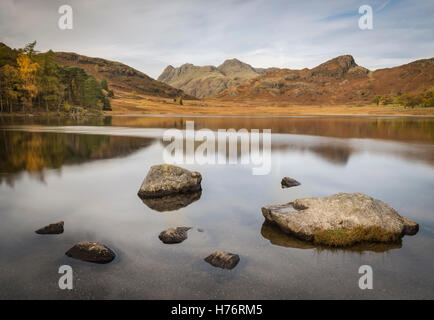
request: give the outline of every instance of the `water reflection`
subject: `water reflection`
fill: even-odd
[[[434,143],[434,117],[408,117],[348,116],[284,117],[255,117],[169,116],[116,116],[94,117],[76,119],[52,117],[0,117],[0,126],[17,125],[72,126],[106,126],[148,128],[173,128],[184,129],[187,120],[194,120],[196,129],[207,128],[213,130],[224,128],[233,128],[237,130],[242,128],[251,129],[272,129],[272,133],[285,133],[352,139],[357,138],[368,139],[377,139],[425,143]]]
[[[428,119],[404,119],[413,124],[396,124],[407,138],[392,127],[393,119],[386,119],[386,124],[376,125],[374,119],[347,119],[348,125],[337,119],[235,119],[229,118],[193,119],[200,126],[230,128],[276,126],[276,130],[299,131],[272,135],[272,170],[268,176],[252,176],[250,168],[243,165],[182,165],[188,169],[201,172],[203,178],[201,198],[167,199],[144,204],[137,197],[137,191],[150,166],[161,163],[164,146],[161,141],[161,132],[168,127],[185,128],[185,117],[113,117],[116,127],[100,123],[93,127],[87,122],[65,127],[54,119],[49,125],[30,126],[39,132],[29,132],[22,121],[13,131],[8,124],[0,128],[0,163],[3,179],[19,176],[23,172],[43,175],[48,183],[42,184],[24,176],[19,180],[14,177],[15,189],[0,183],[0,270],[0,299],[22,298],[205,299],[378,298],[432,298],[434,285],[432,275],[434,238],[433,233],[434,144],[429,135]],[[339,192],[362,192],[389,203],[402,215],[420,223],[421,229],[417,236],[407,238],[400,244],[387,247],[375,244],[349,250],[332,250],[296,240],[276,229],[263,226],[264,219],[259,209],[264,205],[289,202],[297,198],[326,196]],[[120,259],[106,266],[96,266],[66,257],[65,251],[79,241],[100,241],[112,247]],[[240,264],[230,272],[210,267],[202,260],[215,250],[235,252],[241,256]],[[202,228],[207,232],[189,232],[188,239],[176,247],[164,245],[157,237],[160,232],[174,226],[188,226]],[[357,284],[359,276],[357,270],[363,264],[371,265],[376,270],[375,285],[378,290],[360,290]],[[58,266],[69,263],[74,269],[74,291],[58,290]],[[68,231],[58,237],[41,237],[34,233],[37,228],[58,220],[64,221]],[[291,176],[302,183],[298,188],[282,189],[280,183],[283,176]],[[173,209],[172,213],[161,214],[152,210],[164,212]],[[139,128],[129,127],[136,121]],[[365,133],[372,139],[361,139]],[[119,157],[108,161],[92,161]]]
[[[244,117],[169,117],[165,116],[151,117],[145,117],[114,116],[111,120],[111,126],[124,126],[154,128],[185,128],[186,121],[190,120],[194,120],[196,129],[207,128],[213,130],[217,130],[221,128],[233,128],[237,130],[244,128],[248,130],[253,129],[272,129],[272,133],[284,133],[342,138],[360,138],[379,139],[401,141],[413,141],[429,143],[434,142],[434,122],[432,117],[351,117],[342,116],[338,117],[325,116],[321,117],[288,117],[284,118]]]
[[[149,207],[149,208],[159,212],[172,211],[178,210],[187,206],[196,201],[200,199],[202,191],[198,191],[198,192],[178,194],[174,195],[171,195],[159,198],[142,198],[143,203]]]
[[[91,161],[126,156],[139,149],[147,147],[153,143],[154,139],[149,138],[143,139],[131,137],[124,137],[97,135],[71,135],[60,133],[47,133],[0,130],[0,183],[4,181],[9,185],[13,185],[15,180],[19,177],[22,172],[28,172],[39,179],[40,181],[44,181],[44,169],[60,169],[63,165],[78,164]]]
[[[292,236],[285,233],[276,226],[265,221],[261,228],[261,234],[265,239],[269,240],[271,244],[288,248],[305,249],[315,249],[318,251],[337,251],[362,252],[368,251],[381,253],[394,249],[398,249],[402,247],[402,242],[388,244],[382,243],[365,243],[359,244],[346,248],[332,248],[324,246],[317,246],[309,242],[300,240]]]

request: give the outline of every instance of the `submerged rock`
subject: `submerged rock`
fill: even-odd
[[[151,167],[138,192],[139,197],[143,199],[150,198],[157,198],[175,194],[184,193],[196,192],[201,190],[201,182],[202,178],[200,173],[191,171],[174,165],[162,164],[164,165],[156,165]]]
[[[404,235],[412,235],[418,232],[419,225],[401,216],[390,206],[386,203],[361,193],[340,193],[327,197],[298,199],[289,203],[266,206],[261,209],[266,220],[277,225],[281,230],[298,238],[304,240],[312,241],[316,244],[321,244],[331,246],[348,246],[363,242],[379,242],[386,243],[399,242]]]
[[[284,232],[275,224],[269,223],[268,221],[264,221],[261,230],[261,235],[273,245],[289,248],[306,249],[315,249],[319,252],[328,251],[343,250],[351,252],[357,252],[359,253],[368,251],[373,252],[385,252],[394,249],[398,249],[402,247],[402,241],[390,243],[366,242],[355,244],[351,246],[337,248],[324,245],[317,245],[312,242],[302,240]]]
[[[281,180],[281,184],[282,188],[287,188],[297,186],[301,185],[300,184],[297,180],[287,177],[285,177]]]
[[[178,210],[189,205],[194,202],[200,199],[201,195],[201,190],[196,192],[186,193],[170,195],[158,198],[146,198],[142,199],[143,203],[152,209],[160,212],[169,211],[173,211]]]
[[[163,243],[167,244],[171,244],[180,243],[187,239],[188,236],[187,233],[191,228],[189,227],[173,227],[175,228],[170,228],[160,233],[159,238]]]
[[[62,221],[59,222],[51,224],[48,225],[35,231],[38,234],[60,234],[64,232],[64,222]]]
[[[210,255],[206,258],[204,260],[208,263],[215,267],[217,267],[225,269],[232,269],[237,265],[240,260],[239,256],[235,254],[222,251],[216,251]]]
[[[103,264],[111,262],[115,257],[115,253],[109,248],[103,244],[96,242],[79,242],[66,252],[66,255],[72,258],[90,262],[98,263]]]
[[[316,247],[313,243],[301,240],[285,233],[276,225],[265,220],[261,228],[261,234],[265,239],[269,240],[271,244],[284,247],[302,249],[312,249]]]

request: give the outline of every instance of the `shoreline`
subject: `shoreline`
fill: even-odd
[[[345,113],[303,114],[291,114],[287,115],[273,114],[269,115],[257,114],[242,114],[238,115],[230,114],[203,114],[161,113],[109,113],[105,112],[101,114],[92,114],[76,116],[65,114],[54,114],[50,112],[37,112],[39,113],[25,114],[20,114],[16,113],[12,114],[0,114],[0,118],[9,118],[16,117],[23,118],[27,117],[31,118],[36,117],[49,117],[54,118],[56,117],[70,119],[96,118],[105,117],[138,117],[161,118],[181,117],[196,118],[245,118],[266,119],[305,118],[334,117],[349,118],[357,117],[364,118],[434,118],[434,114],[402,114],[398,113],[394,114],[389,114]]]
[[[197,100],[183,100],[182,106],[170,99],[143,95],[133,95],[123,92],[118,92],[116,96],[111,102],[112,110],[104,113],[108,115],[120,115],[139,116],[143,115],[152,116],[204,116],[215,117],[219,116],[228,117],[279,117],[316,116],[378,116],[382,117],[389,116],[427,116],[434,117],[434,107],[424,108],[407,108],[397,105],[378,106],[374,104],[341,104],[319,105],[294,105],[283,102],[262,100],[263,99],[232,101],[212,98]]]
[[[214,114],[143,114],[145,113],[133,114],[123,113],[121,114],[106,114],[103,116],[120,117],[162,117],[160,118],[169,117],[179,117],[202,118],[255,118],[259,119],[264,118],[264,119],[275,118],[307,118],[330,117],[371,117],[378,118],[376,117],[397,118],[405,117],[414,118],[434,118],[434,114],[421,115],[407,114],[310,114],[288,115],[236,115]]]

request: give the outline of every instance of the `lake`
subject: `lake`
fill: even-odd
[[[0,299],[355,299],[434,299],[434,118],[424,117],[218,117],[114,116],[96,119],[72,120],[38,117],[0,117]],[[202,193],[184,207],[166,208],[164,203],[145,204],[136,194],[151,165],[163,163],[163,132],[169,128],[185,129],[187,119],[194,121],[196,129],[272,129],[271,170],[268,175],[253,175],[249,164],[194,164],[181,166],[202,173]],[[371,244],[342,249],[320,247],[295,239],[264,223],[261,207],[269,204],[286,203],[298,198],[331,195],[339,192],[362,192],[388,203],[402,215],[419,223],[420,229],[416,235],[403,237],[402,243],[387,245]],[[64,253],[78,241],[99,241],[110,247],[117,255],[113,262],[103,265],[74,260]],[[240,263],[233,270],[223,270],[206,263],[203,259],[216,250],[232,252],[240,256]],[[170,245],[162,243],[157,236],[162,230],[178,226],[192,227],[185,242]],[[60,290],[58,268],[67,264],[73,268],[74,290]],[[362,264],[373,268],[373,290],[361,290],[358,285]],[[65,221],[65,233],[58,235],[37,235],[34,230],[60,220]],[[302,185],[282,190],[280,182],[284,175],[297,179]]]

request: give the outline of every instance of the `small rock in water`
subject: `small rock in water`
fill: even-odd
[[[229,253],[222,251],[216,251],[210,255],[206,258],[204,260],[213,266],[225,269],[232,269],[237,265],[240,260],[239,256],[235,254]]]
[[[201,228],[197,228],[197,231],[199,232],[203,232],[205,231]]]
[[[66,255],[72,258],[90,262],[103,264],[111,262],[115,257],[115,253],[109,248],[103,244],[96,242],[79,242],[66,252]]]
[[[139,197],[143,199],[150,198],[156,198],[181,193],[187,193],[201,191],[201,182],[202,178],[200,173],[191,171],[177,166],[166,164],[161,165],[156,165],[151,167],[138,192]]]
[[[282,189],[283,188],[287,188],[297,186],[301,185],[300,184],[297,180],[287,177],[284,177],[281,182]]]
[[[187,239],[187,231],[191,229],[190,227],[173,227],[175,228],[170,228],[160,233],[159,238],[163,243],[167,244],[171,244],[180,243]]]
[[[35,231],[38,234],[60,234],[64,232],[64,223],[63,221],[59,221],[61,222],[54,223],[46,226]]]

